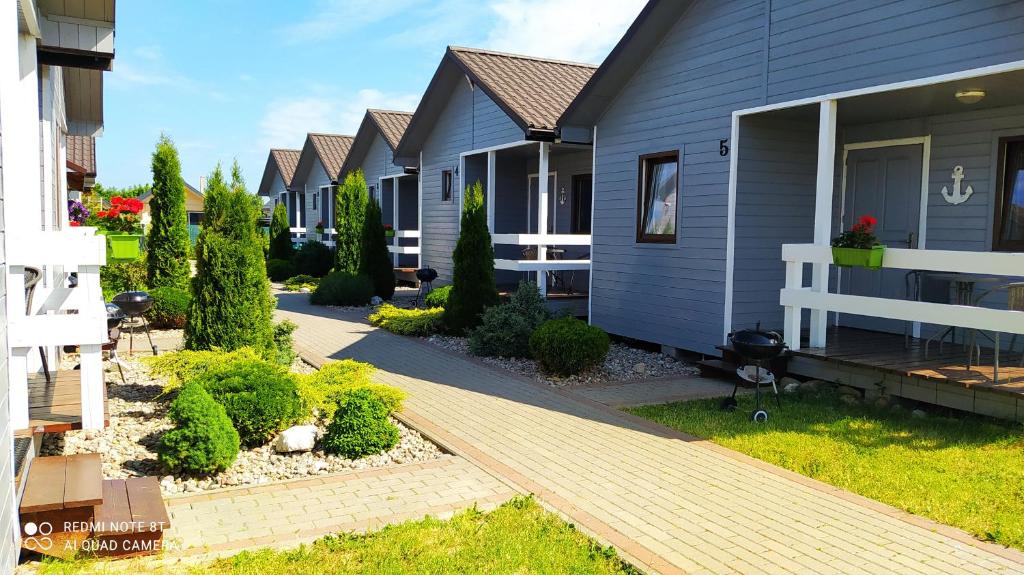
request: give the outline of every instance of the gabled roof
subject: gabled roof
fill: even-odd
[[[294,176],[288,186],[290,188],[296,184],[295,179],[298,175],[308,173],[314,161],[318,161],[331,179],[335,180],[351,148],[354,136],[332,134],[314,133],[309,133],[300,154]]]
[[[590,126],[594,124],[607,107],[651,53],[662,41],[668,32],[693,4],[693,0],[650,0],[601,65],[557,120],[558,125]]]
[[[67,167],[85,176],[95,177],[97,172],[96,168],[95,137],[83,136],[67,135]]]
[[[409,158],[416,154],[457,81],[466,76],[500,107],[528,135],[553,137],[556,132],[558,118],[597,68],[592,65],[532,57],[484,50],[449,46],[424,95],[403,138],[396,148],[396,156]]]
[[[148,204],[153,195],[153,188],[151,187],[137,197],[138,200]],[[185,180],[184,185],[186,193],[191,193],[201,198],[205,195],[186,181]]]
[[[301,150],[295,149],[271,149],[267,161],[257,195],[262,196],[268,196],[275,175],[280,174],[285,187],[289,186],[294,176],[301,152]]]
[[[348,155],[337,175],[337,179],[341,181],[344,174],[362,163],[375,137],[379,134],[384,140],[393,152],[404,134],[413,115],[411,112],[369,109],[366,113],[357,132]]]

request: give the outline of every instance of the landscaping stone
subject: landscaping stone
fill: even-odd
[[[876,398],[873,405],[877,408],[882,409],[889,407],[891,400],[891,396],[882,395],[882,396]]]
[[[305,452],[312,451],[316,443],[318,430],[316,426],[312,425],[300,425],[291,427],[283,431],[278,435],[273,444],[274,450],[279,453]]]
[[[861,397],[862,394],[860,389],[850,386],[840,385],[837,389],[837,393],[843,396],[849,395],[850,396]]]
[[[839,396],[839,400],[843,403],[849,405],[855,405],[860,403],[858,396],[848,394],[844,394]]]
[[[919,409],[914,409],[911,413],[911,417],[918,419],[922,419],[927,417],[927,413],[923,410]]]
[[[800,388],[800,384],[797,382],[791,382],[783,385],[783,391],[786,393],[796,393]],[[784,380],[787,378],[783,378]]]
[[[801,390],[813,392],[818,390],[827,383],[818,379],[813,379],[801,383],[800,386]]]

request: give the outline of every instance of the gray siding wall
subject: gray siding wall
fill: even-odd
[[[473,89],[465,82],[460,81],[456,85],[443,112],[439,115],[430,134],[423,145],[420,177],[423,183],[422,216],[422,266],[436,268],[441,281],[450,281],[452,270],[451,255],[458,237],[460,197],[462,193],[460,180],[469,185],[475,180],[466,179],[466,173],[456,180],[453,202],[441,202],[441,173],[444,168],[454,170],[459,166],[459,153],[523,139],[523,132],[479,89]]]
[[[18,550],[15,546],[14,535],[16,515],[13,471],[13,431],[10,426],[9,407],[9,374],[7,329],[8,321],[7,313],[6,258],[6,246],[7,234],[3,185],[0,177],[0,325],[5,326],[0,332],[0,571],[13,573],[18,557]],[[0,157],[0,176],[3,170],[2,157]]]
[[[304,203],[303,207],[306,219],[305,223],[307,238],[313,238],[317,222],[322,219],[319,201],[319,186],[330,185],[332,180],[319,161],[315,161],[306,174],[300,174],[291,187],[301,190],[305,190]],[[314,204],[314,194],[318,194],[317,200]]]
[[[361,164],[359,167],[363,170],[368,185],[375,186],[379,186],[379,178],[402,173],[403,169],[393,164],[393,154],[390,148],[384,140],[382,136],[378,133],[373,139]],[[385,199],[385,201],[390,203],[391,199]]]

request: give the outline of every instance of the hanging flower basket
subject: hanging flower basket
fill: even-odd
[[[133,234],[113,232],[106,232],[107,244],[107,255],[109,260],[120,261],[135,261],[139,259],[142,253],[141,248],[142,234]]]
[[[385,224],[384,227],[384,233],[385,237],[390,238],[396,237],[395,236],[395,231],[392,225],[390,224]]]
[[[880,244],[874,233],[874,227],[877,223],[877,219],[869,215],[864,215],[848,230],[832,240],[833,264],[842,267],[859,267],[877,269],[882,267],[884,256],[885,246]]]
[[[885,249],[885,245],[875,245],[868,249],[833,247],[832,250],[834,264],[841,267],[860,267],[876,269],[882,267]]]

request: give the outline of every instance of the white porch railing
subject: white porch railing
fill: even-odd
[[[832,252],[829,246],[810,244],[787,244],[782,246],[782,258],[786,265],[786,283],[780,294],[780,304],[785,307],[784,334],[787,345],[793,350],[800,349],[801,313],[803,309],[816,310],[823,316],[826,312],[845,313],[898,320],[977,329],[1014,334],[1024,334],[1024,312],[959,305],[829,293],[827,280],[818,285],[823,287],[803,287],[803,264],[816,264],[827,269],[832,262]],[[903,249],[887,248],[883,262],[883,268],[1014,277],[1024,275],[1024,253],[1008,253]],[[826,342],[825,327],[812,320],[810,327],[811,347],[824,347]]]
[[[388,245],[389,252],[393,255],[394,265],[398,266],[398,257],[402,254],[420,255],[421,251],[420,242],[421,234],[419,230],[396,230],[392,240],[392,244]],[[406,246],[398,245],[399,239],[408,238],[417,239],[417,245],[411,246]]]
[[[67,231],[21,234],[16,242],[8,242],[7,251],[8,344],[11,352],[9,362],[11,421],[14,430],[28,429],[30,420],[28,384],[29,354],[35,349],[78,344],[80,351],[82,429],[102,429],[104,424],[104,384],[101,346],[107,343],[106,315],[99,278],[100,268],[106,261],[105,238],[95,234],[95,228],[73,228]],[[26,314],[25,282],[25,267],[39,268],[52,281],[55,269],[66,274],[77,272],[77,288],[67,288],[63,281],[44,289],[42,279],[33,293],[33,309]]]
[[[492,244],[513,245],[524,247],[537,247],[537,259],[495,259],[495,269],[506,270],[520,272],[535,272],[539,275],[549,271],[560,271],[589,270],[591,266],[591,259],[548,259],[549,252],[548,248],[559,245],[574,246],[587,246],[591,245],[592,236],[588,234],[492,234]],[[546,295],[546,283],[538,279],[538,286],[542,295]]]

